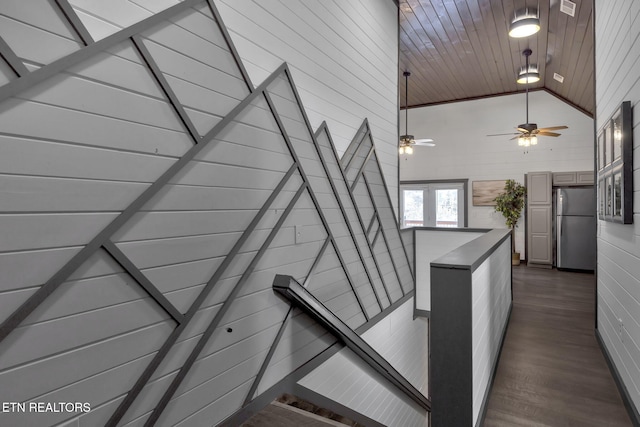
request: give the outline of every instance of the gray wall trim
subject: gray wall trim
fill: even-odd
[[[430,350],[431,354],[430,373],[430,387],[433,403],[432,426],[469,426],[473,425],[472,350],[472,302],[470,289],[472,277],[471,270],[451,269],[431,266],[431,287],[432,307],[430,321]]]
[[[161,89],[167,97],[169,102],[175,110],[178,117],[193,140],[196,145],[200,140],[200,136],[194,125],[162,72],[144,43],[141,36],[136,35],[131,37],[131,40],[157,81]]]
[[[330,143],[332,151],[336,157],[338,167],[342,172],[332,139],[325,121],[323,122],[316,132],[311,132],[315,147],[331,188],[333,192],[345,223],[357,252],[366,275],[376,297],[380,309],[384,310],[373,285],[373,281],[369,271],[364,261],[364,257],[356,239],[354,232],[334,181],[331,176],[328,166],[317,141],[317,137],[321,132],[325,132]],[[294,95],[302,107],[295,85],[291,82],[294,89]],[[366,321],[370,320],[361,303],[361,306]],[[305,121],[310,131],[310,126],[306,114],[304,114]],[[347,275],[346,265],[342,262],[343,269]],[[365,238],[368,240],[368,234],[365,234]],[[348,185],[346,185],[347,190],[349,191]]]
[[[14,72],[17,77],[21,77],[25,76],[29,74],[28,70],[20,58],[17,57],[17,56],[10,47],[4,40],[1,36],[0,38],[0,55]]]
[[[360,126],[356,132],[352,140],[346,150],[343,154],[343,158],[338,158],[338,163],[343,171],[347,169],[350,162],[355,155],[359,148],[360,144],[366,135],[360,137],[360,141],[357,142],[358,135],[368,126],[368,122],[365,118]],[[357,148],[354,148],[354,152],[350,158],[344,158],[344,154],[348,152],[352,145],[357,144]],[[347,163],[345,166],[345,162]]]
[[[640,426],[640,414],[639,409],[635,407],[628,391],[606,346],[602,339],[601,334],[597,328],[594,330],[595,336],[614,379],[623,401],[625,407],[634,426]]]
[[[375,246],[375,244],[378,238],[381,233],[381,228],[383,227],[378,227],[378,228],[374,237],[371,242],[371,247]],[[384,286],[386,292],[388,297],[388,291],[386,288],[386,286]],[[384,282],[383,283],[384,285]]]
[[[245,399],[243,406],[247,405],[252,399],[265,373],[268,368],[274,353],[281,339],[287,323],[293,310],[293,306],[291,305],[266,356],[256,377]],[[305,279],[303,286],[307,288],[311,278],[314,274],[316,269],[326,250],[326,249],[331,241],[330,237],[327,237],[324,243],[314,261]]]
[[[158,419],[184,379],[204,347],[226,313],[234,302],[235,298],[249,277],[277,234],[290,213],[305,190],[310,190],[308,184],[304,183],[298,190],[277,222],[274,226],[267,238],[242,275],[206,330],[177,374],[145,423],[145,426],[153,426]]]
[[[163,22],[197,4],[203,0],[185,0],[181,2],[128,27],[78,50],[39,69],[29,73],[0,87],[0,102],[1,102],[12,96],[64,71],[70,67],[82,61],[90,58],[94,55],[110,48],[121,42],[158,24]]]
[[[380,232],[380,230],[383,226],[379,219],[378,211],[368,186],[366,188],[374,211],[373,218],[378,218],[379,227],[374,238],[370,242],[368,232],[365,232],[365,239],[369,247],[372,259],[386,295],[390,303],[393,302],[390,296],[376,257],[373,248]],[[354,197],[353,202],[359,217],[364,232],[364,224],[360,216],[359,210],[357,206],[353,192],[357,184],[360,177],[364,175],[363,171],[375,150],[372,139],[372,145],[362,165],[357,173],[351,186],[350,187],[346,176],[346,172],[350,166],[345,167],[344,179],[350,193]],[[370,136],[370,132],[366,118],[362,125],[366,125],[366,133],[360,142],[356,150],[355,156],[357,152],[362,146],[367,136]],[[381,310],[384,310],[377,291],[372,281],[371,283],[373,292],[377,299]]]
[[[335,413],[346,417],[362,425],[369,427],[384,427],[386,426],[350,408],[311,390],[296,383],[294,385],[292,394],[318,406],[329,410]]]
[[[363,174],[363,172],[375,149],[372,144],[372,146],[367,155],[362,165],[359,169],[355,177],[353,182],[350,187],[352,191],[354,190],[360,178]]]
[[[382,239],[389,255],[394,272],[398,281],[398,285],[404,297],[405,292],[402,286],[402,281],[400,278],[400,273],[397,266],[390,249],[389,248],[389,241],[387,240],[387,236],[382,225],[382,220],[380,217],[380,211],[376,202],[376,199],[373,195],[373,191],[371,191],[371,187],[367,178],[367,174],[362,171],[362,179],[369,195],[371,202],[376,213],[375,216],[378,221],[379,226],[378,233],[382,233]],[[385,292],[386,290],[389,297],[389,301],[392,301],[386,286],[385,287]],[[376,234],[376,239],[378,238],[378,234]],[[402,239],[400,239],[400,243],[402,243]],[[403,250],[405,245],[402,245]],[[373,246],[374,242],[370,245]]]
[[[213,0],[206,0],[206,2],[215,19],[230,50],[234,60],[240,71],[245,81],[250,92],[254,92],[255,88],[245,67],[243,61],[240,60],[240,56],[227,29],[217,8],[213,2]]]
[[[338,167],[350,199],[352,203],[362,231],[364,234],[368,249],[382,283],[384,284],[373,250],[369,242],[368,234],[363,220],[352,190],[349,185],[344,168]],[[326,123],[324,123],[324,128],[327,132],[329,141],[338,166],[341,166],[341,160],[338,156],[336,149],[327,127]],[[378,296],[367,266],[363,259],[364,269],[369,278],[373,293],[375,295],[381,310],[384,311]],[[368,120],[365,118],[356,135],[368,127]],[[355,144],[355,136],[351,143],[351,144]],[[349,224],[348,218],[344,220]],[[359,248],[359,247],[356,241],[356,247]],[[349,228],[350,232],[353,229]],[[338,199],[340,198],[338,194]]]
[[[355,286],[342,255],[337,246],[329,225],[325,217],[321,207],[311,187],[308,185],[309,194],[324,227],[331,239],[337,256],[345,272],[347,279],[364,316],[368,321],[368,316],[364,306]],[[284,125],[270,96],[266,89],[264,95],[269,107],[273,114],[279,129],[283,136],[292,156],[297,164],[300,164],[299,159]],[[317,144],[313,138],[314,134],[309,125],[302,105],[300,99],[296,94],[295,89],[288,66],[285,62],[283,71],[296,98],[296,101],[305,120],[311,138],[314,145]],[[299,168],[299,172],[304,182],[309,183],[308,178],[302,168]]]
[[[294,393],[294,388],[297,382],[341,350],[345,346],[339,342],[335,343],[271,387],[219,424],[220,427],[237,427],[254,415],[271,402],[284,393]]]
[[[112,241],[106,241],[103,247],[113,258],[130,276],[134,278],[139,285],[179,324],[183,322],[185,317],[147,278]]]
[[[365,173],[362,173],[362,178],[371,200],[373,206],[375,211],[375,216],[377,219],[379,224],[379,228],[378,232],[382,234],[384,243],[388,253],[401,291],[404,297],[405,291],[402,285],[402,281],[400,277],[398,269],[391,253],[385,231],[379,214],[379,210],[372,191]],[[400,238],[400,244],[402,241]],[[404,248],[404,245],[401,246]]]
[[[373,226],[373,225],[378,218],[377,219],[377,215],[373,215],[369,224],[367,228],[366,233],[367,237],[369,235],[371,230]]]
[[[500,340],[499,349],[492,364],[491,377],[489,384],[485,391],[480,411],[477,418],[476,427],[481,427],[484,423],[484,419],[487,413],[488,403],[491,392],[495,379],[504,343],[509,324],[513,306],[513,302],[511,302],[508,311],[507,316]]]
[[[308,274],[307,275],[303,284],[304,287],[307,288],[311,280],[311,278],[315,273],[318,264],[325,252],[328,245],[333,242],[330,237],[327,237],[314,261],[313,265],[312,265]],[[344,265],[343,268],[344,270]]]
[[[384,174],[381,173],[381,178],[385,192],[390,202],[391,198],[388,188]],[[396,227],[400,240],[402,240],[399,234],[400,232],[400,224],[398,220],[398,216],[396,214],[395,219]],[[383,170],[377,155],[375,155],[374,158],[376,162],[378,169],[382,172]],[[409,269],[411,273],[415,289],[415,273],[410,267]],[[406,248],[402,245],[403,250],[408,263],[409,265],[409,258],[406,252]],[[393,205],[394,204],[390,203],[392,212],[393,212]],[[399,207],[399,202],[398,205]]]
[[[345,171],[349,169],[350,169],[352,163],[357,156],[358,153],[362,147],[362,144],[370,133],[368,126],[366,132],[357,144],[355,150],[353,154],[344,167]],[[355,140],[351,143],[355,143]]]
[[[107,426],[115,426],[122,417],[144,387],[152,375],[166,356],[183,331],[193,318],[204,301],[220,278],[224,273],[248,238],[249,238],[280,192],[284,187],[297,168],[295,163],[283,178],[257,214],[221,264],[191,306],[185,315],[185,319],[171,334],[156,354],[150,363],[145,369],[125,398],[118,407],[107,423]]]
[[[177,174],[206,146],[211,142],[218,133],[222,130],[280,75],[287,65],[282,63],[260,86],[255,92],[251,93],[242,101],[204,136],[201,143],[195,145],[173,164],[133,202],[57,272],[0,325],[0,343],[12,331],[85,261],[98,249],[122,226]],[[84,49],[90,49],[102,42],[97,42]],[[287,176],[294,172],[293,165]],[[177,6],[190,2],[187,0]]]
[[[268,367],[280,341],[290,317],[293,310],[293,305],[291,305],[285,316],[285,317],[264,360],[259,371],[256,376],[248,393],[243,403],[243,407],[251,402],[256,391]]]
[[[384,242],[390,257],[392,265],[396,275],[400,289],[401,289],[403,296],[406,295],[406,291],[402,285],[402,281],[400,277],[398,268],[397,267],[394,259],[392,255],[391,254],[391,250],[389,246],[388,240],[384,228],[381,226],[380,228],[383,239]],[[401,239],[399,243],[402,243]]]
[[[85,46],[89,45],[95,42],[91,35],[85,26],[79,18],[73,7],[69,4],[68,0],[55,0],[58,6],[82,42]]]
[[[414,306],[414,319],[417,317],[421,317],[430,319],[431,315],[431,311],[427,310],[423,310],[415,308],[415,303]]]
[[[431,267],[438,267],[450,269],[464,269],[472,272],[476,270],[495,250],[499,246],[507,239],[511,237],[511,230],[505,229],[496,229],[492,230],[435,260],[431,262]]]
[[[273,285],[274,289],[290,300],[342,341],[351,350],[375,370],[398,388],[406,396],[428,411],[431,409],[431,401],[418,390],[391,365],[359,336],[339,319],[318,300],[290,276],[276,275]]]

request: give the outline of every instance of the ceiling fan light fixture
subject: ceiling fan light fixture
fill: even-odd
[[[537,11],[534,13],[529,13],[527,10],[524,14],[515,17],[510,26],[509,31],[509,36],[515,38],[521,38],[530,36],[538,32],[541,28],[540,24],[540,20],[537,15]]]
[[[401,155],[405,154],[405,146],[403,145],[402,144],[399,148],[399,154]]]
[[[412,155],[414,151],[412,146],[409,145],[405,147],[405,154]]]
[[[523,135],[519,137],[518,138],[518,145],[525,148],[530,146],[537,145],[538,141],[537,142],[537,138],[535,135],[531,136],[527,136]]]

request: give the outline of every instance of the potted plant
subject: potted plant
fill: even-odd
[[[514,180],[508,179],[505,184],[504,192],[498,195],[495,200],[496,204],[495,211],[500,212],[505,218],[506,225],[511,229],[512,237],[512,265],[520,265],[520,253],[515,250],[515,229],[524,207],[524,200],[526,192],[526,188]]]

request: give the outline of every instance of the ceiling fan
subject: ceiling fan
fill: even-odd
[[[408,77],[412,74],[408,71],[404,71],[403,75],[405,76],[405,135],[400,135],[400,139],[399,154],[413,154],[413,146],[427,146],[431,147],[436,146],[432,139],[415,139],[413,135],[408,134]]]
[[[516,135],[510,140],[518,139],[518,145],[521,146],[528,147],[531,145],[535,145],[538,143],[537,138],[539,136],[544,136],[557,137],[562,135],[554,131],[564,129],[568,129],[566,125],[548,127],[542,128],[538,128],[536,123],[529,123],[529,119],[528,115],[529,111],[528,100],[528,83],[530,82],[530,78],[527,74],[531,72],[529,61],[529,57],[532,53],[531,49],[524,49],[523,54],[526,58],[526,68],[520,72],[519,78],[522,78],[526,85],[526,122],[517,126],[518,133],[511,133],[487,135],[488,136]]]

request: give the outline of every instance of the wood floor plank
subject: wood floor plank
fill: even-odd
[[[513,268],[513,309],[491,394],[490,394],[484,427],[541,426],[628,426],[632,425],[595,336],[594,327],[594,305],[595,275],[589,274],[530,268],[522,266]]]

